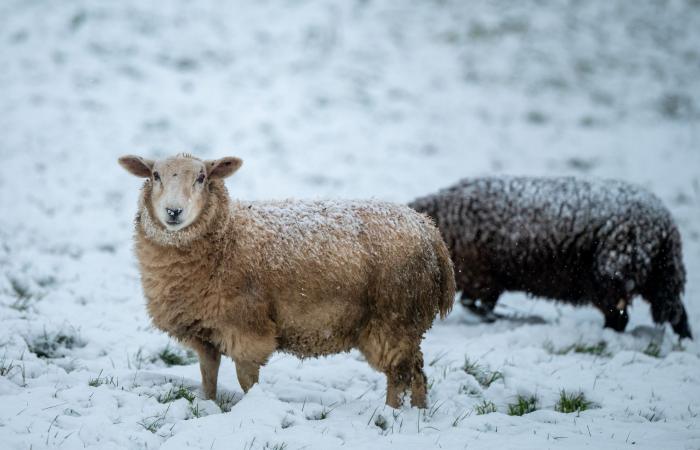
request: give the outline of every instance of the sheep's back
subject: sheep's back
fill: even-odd
[[[641,268],[637,272],[642,276],[659,250],[663,240],[674,226],[670,215],[659,199],[645,190],[620,181],[604,180],[591,182],[569,178],[494,177],[466,179],[434,195],[415,200],[411,206],[432,216],[436,221],[452,253],[456,263],[473,264],[475,260],[503,273],[529,276],[536,269],[558,270],[579,269],[582,264],[593,264],[602,261],[603,269],[613,275],[631,264]]]
[[[336,281],[345,286],[349,280],[366,281],[376,262],[381,260],[383,264],[399,263],[401,259],[430,246],[430,222],[406,206],[376,201],[332,201],[328,200],[310,201],[283,200],[279,201],[239,202],[232,206],[233,222],[237,231],[237,254],[255,255],[255,265],[280,275],[280,279],[286,281],[291,274],[297,279],[314,280],[329,283]]]

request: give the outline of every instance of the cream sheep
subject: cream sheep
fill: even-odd
[[[411,390],[413,406],[426,407],[426,385],[420,342],[438,312],[443,317],[451,310],[455,290],[454,275],[448,251],[437,229],[428,218],[404,206],[374,201],[231,201],[222,179],[234,173],[243,161],[232,157],[207,162],[184,154],[154,162],[137,156],[124,156],[118,160],[127,171],[146,180],[142,188],[136,220],[135,244],[148,310],[156,326],[198,352],[204,394],[214,399],[221,353],[234,359],[239,383],[245,392],[258,380],[259,369],[274,351],[285,351],[303,358],[359,349],[371,366],[387,375],[387,405],[400,406],[402,393]]]

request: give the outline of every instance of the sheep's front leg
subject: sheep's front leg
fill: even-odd
[[[215,347],[208,343],[197,340],[191,340],[186,343],[195,350],[198,354],[202,379],[202,387],[206,398],[215,400],[216,398],[218,373],[220,364],[221,354]]]
[[[260,365],[254,362],[236,359],[235,362],[237,377],[240,385],[244,392],[247,392],[254,384],[258,382]]]

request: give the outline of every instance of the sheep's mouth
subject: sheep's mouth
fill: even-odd
[[[166,223],[167,225],[175,227],[181,224],[182,222],[178,220],[166,220]]]

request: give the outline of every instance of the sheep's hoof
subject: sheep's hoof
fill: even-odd
[[[472,313],[478,316],[483,322],[490,323],[495,322],[498,318],[496,314],[494,314],[493,309],[486,306],[480,301],[477,301],[465,299],[461,299],[461,304],[466,308]]]
[[[687,318],[687,314],[684,310],[680,319],[676,324],[672,325],[673,330],[679,337],[679,339],[687,338],[692,340],[693,339],[691,330],[690,329]]]

